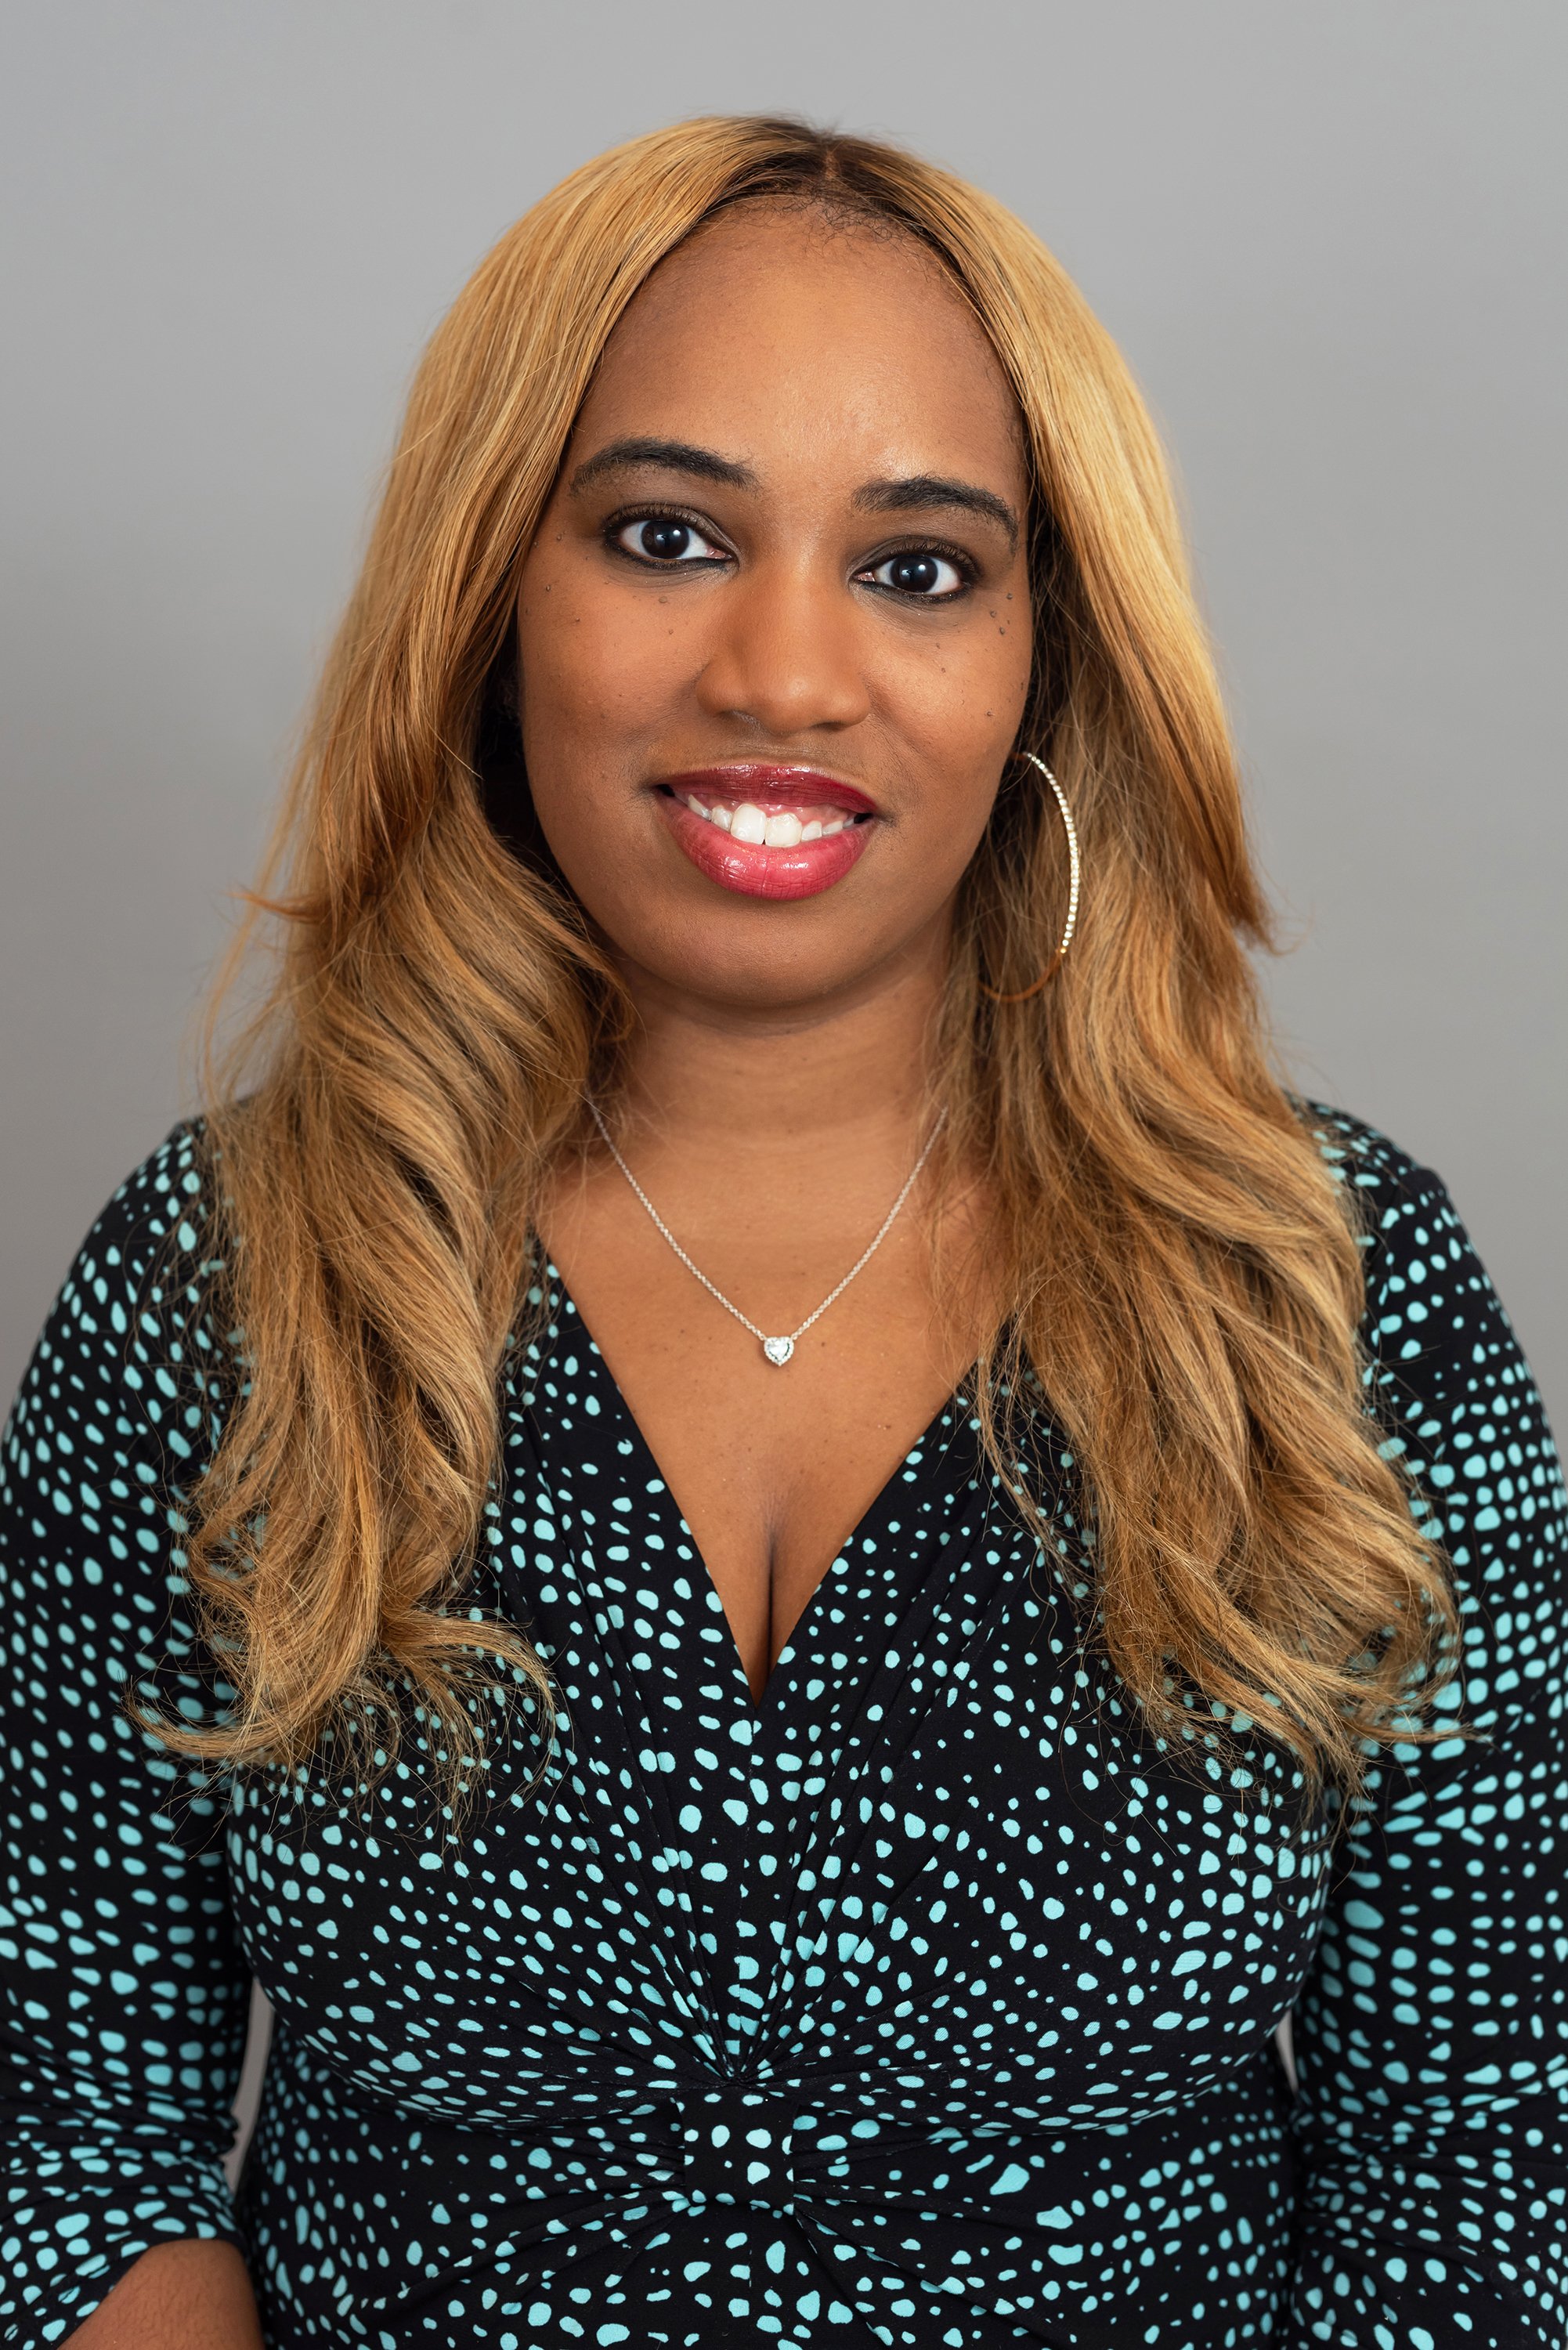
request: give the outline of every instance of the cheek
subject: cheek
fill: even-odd
[[[921,647],[919,657],[904,664],[896,688],[902,703],[900,732],[919,771],[919,789],[912,795],[904,833],[906,851],[923,878],[921,887],[945,893],[959,881],[986,828],[1010,754],[1018,741],[1033,672],[1033,641],[1027,617],[1013,622],[1010,607],[998,598],[994,615],[988,604],[961,629]]]
[[[581,610],[565,580],[545,577],[520,602],[518,622],[520,699],[530,764],[572,738],[584,722],[590,723],[608,681],[596,650],[590,614]]]
[[[589,588],[568,562],[546,567],[525,580],[518,600],[517,636],[524,736],[535,754],[547,758],[575,742],[607,751],[618,737],[633,741],[650,724],[680,681],[682,656],[678,635],[661,605],[628,611],[615,596]]]
[[[888,678],[889,704],[898,710],[902,733],[953,780],[992,778],[1013,743],[1026,706],[1033,669],[1033,648],[1027,621],[1012,623],[986,612],[950,634],[931,639],[900,661]]]

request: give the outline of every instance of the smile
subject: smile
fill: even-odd
[[[771,848],[797,847],[802,843],[833,837],[857,819],[832,808],[805,806],[768,815],[751,800],[733,805],[721,801],[707,806],[695,794],[674,795],[691,812],[727,833],[737,842]]]
[[[672,776],[657,786],[655,796],[679,845],[693,865],[717,886],[745,895],[783,899],[815,895],[837,884],[858,860],[877,824],[878,810],[859,789],[815,771],[747,764]]]

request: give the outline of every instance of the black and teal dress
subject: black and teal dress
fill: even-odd
[[[714,1589],[645,1442],[560,1284],[504,1380],[505,1451],[472,1596],[531,1631],[562,1692],[561,1734],[546,1765],[529,1706],[498,1711],[490,1766],[459,1835],[431,1796],[418,1739],[370,1799],[354,1799],[327,1767],[202,1781],[126,1720],[128,1687],[198,1713],[224,1700],[182,1582],[182,1506],[234,1386],[237,1338],[211,1314],[208,1203],[195,1137],[182,1128],[119,1191],[85,1244],[43,1336],[9,1428],[0,1498],[4,1638],[0,2324],[8,2345],[58,2344],[149,2244],[192,2236],[241,2242],[276,2348],[907,2348],[1507,2350],[1568,2342],[1568,1555],[1561,1474],[1519,1347],[1439,1182],[1362,1127],[1323,1112],[1323,1146],[1364,1198],[1372,1409],[1454,1561],[1466,1624],[1465,1710],[1486,1738],[1394,1752],[1336,1836],[1282,1751],[1253,1731],[1235,1755],[1161,1750],[1097,1654],[1073,1463],[1044,1419],[1037,1434],[1054,1540],[1038,1545],[984,1468],[963,1396],[936,1418],[842,1549],[754,1703]],[[223,2171],[253,1975],[277,2018],[259,2123],[234,2198]],[[1289,2013],[1300,2077],[1293,2094],[1274,2036]]]

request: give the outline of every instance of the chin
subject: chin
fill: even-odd
[[[631,974],[640,972],[661,988],[691,998],[715,1012],[803,1011],[856,994],[861,987],[886,983],[888,962],[903,955],[925,964],[927,933],[905,946],[869,952],[865,926],[856,924],[853,936],[824,937],[830,925],[814,925],[818,934],[811,940],[736,939],[729,923],[711,926],[683,925],[677,933],[615,951]]]

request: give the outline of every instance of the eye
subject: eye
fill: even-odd
[[[906,549],[884,558],[858,577],[878,587],[912,599],[935,601],[947,599],[970,587],[971,577],[955,559],[929,548]]]
[[[643,515],[613,525],[613,545],[638,560],[670,568],[680,564],[725,560],[723,551],[706,539],[694,524],[673,515]]]

